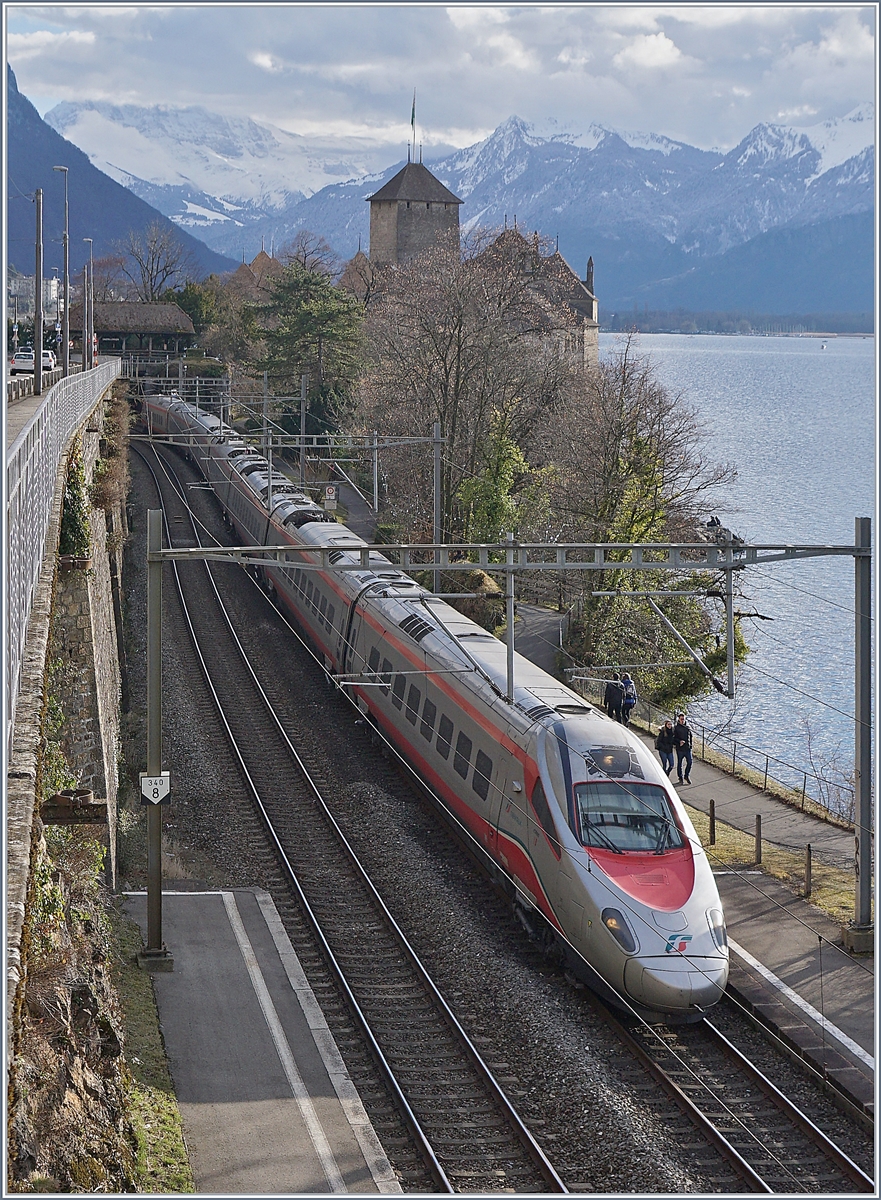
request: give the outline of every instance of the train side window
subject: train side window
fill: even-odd
[[[392,689],[392,703],[397,709],[401,709],[403,705],[403,698],[407,683],[406,676],[402,674],[396,675]]]
[[[369,674],[374,675],[377,673],[379,665],[380,659],[379,651],[376,647],[372,647],[369,652],[368,656],[367,665]]]
[[[319,605],[319,614],[323,622],[327,607],[327,600],[326,596],[322,594],[320,598]]]
[[[407,696],[406,713],[407,719],[414,727],[417,721],[421,700],[421,692],[415,685],[411,685]]]
[[[457,739],[454,757],[454,769],[463,779],[467,777],[470,763],[470,759],[472,748],[472,741],[464,733],[460,732]]]
[[[311,603],[312,598],[313,586],[311,579],[307,577],[306,584],[306,599],[307,603]]]
[[[472,789],[485,801],[488,795],[493,768],[493,762],[482,750],[478,749],[477,753],[472,781]]]
[[[426,698],[423,709],[420,731],[422,735],[426,740],[431,741],[434,729],[434,725],[437,713],[435,704]]]
[[[381,690],[384,695],[388,695],[391,677],[392,663],[387,659],[383,659],[382,666],[382,673],[380,677],[381,681]]]
[[[451,749],[453,729],[453,723],[446,715],[442,714],[440,720],[436,746],[438,751],[444,759],[448,759]]]
[[[332,604],[328,604],[326,616],[326,622],[328,629],[332,629],[334,625],[335,613],[335,609]]]

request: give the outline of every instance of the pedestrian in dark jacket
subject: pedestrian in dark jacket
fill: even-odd
[[[658,750],[665,773],[669,777],[674,764],[674,731],[672,721],[667,719],[659,731],[655,743],[656,749]]]
[[[608,681],[604,695],[604,703],[608,715],[618,721],[622,721],[622,706],[624,698],[624,688],[617,673],[613,673],[612,679]]]
[[[690,773],[693,761],[692,752],[692,732],[687,724],[685,713],[680,713],[673,730],[673,738],[677,759],[677,774],[679,783],[691,784]]]
[[[624,695],[622,707],[622,724],[628,725],[634,708],[637,702],[637,693],[634,683],[628,673],[623,673],[621,681],[624,691]]]

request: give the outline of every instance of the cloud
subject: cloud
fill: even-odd
[[[21,60],[37,57],[49,52],[65,50],[74,45],[93,45],[97,39],[92,31],[69,31],[56,33],[46,30],[39,30],[31,33],[9,33],[7,41],[10,59]]]
[[[8,52],[21,89],[43,111],[62,100],[109,99],[141,105],[198,105],[223,115],[260,117],[313,138],[399,141],[405,155],[413,87],[418,89],[417,118],[425,144],[471,144],[514,113],[538,124],[553,120],[575,132],[593,123],[626,130],[643,129],[705,148],[736,145],[757,123],[785,120],[789,112],[820,122],[846,113],[874,96],[874,27],[871,7],[768,3],[644,5],[630,3],[442,5],[418,3],[302,4],[122,4],[8,5]]]
[[[683,58],[682,53],[675,44],[665,33],[637,35],[628,46],[614,55],[612,61],[615,66],[622,68],[631,66],[649,68],[661,68],[671,66]]]
[[[253,51],[248,54],[248,61],[259,68],[269,73],[278,73],[284,70],[284,65],[277,59],[269,53],[260,51]]]
[[[594,56],[591,52],[578,48],[566,46],[561,50],[557,56],[557,61],[567,66],[580,67],[586,66],[590,62]]]
[[[510,18],[505,9],[489,7],[449,7],[445,10],[450,21],[457,30],[470,30],[482,26],[504,24],[508,22]]]

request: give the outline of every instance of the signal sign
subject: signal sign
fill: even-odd
[[[141,785],[142,805],[161,804],[170,804],[170,772],[166,771],[157,776],[150,776],[142,772],[139,776]]]

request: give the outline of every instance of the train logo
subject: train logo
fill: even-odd
[[[692,941],[692,935],[675,935],[668,938],[665,949],[665,953],[669,954],[674,953],[682,954],[687,950],[688,943]]]

